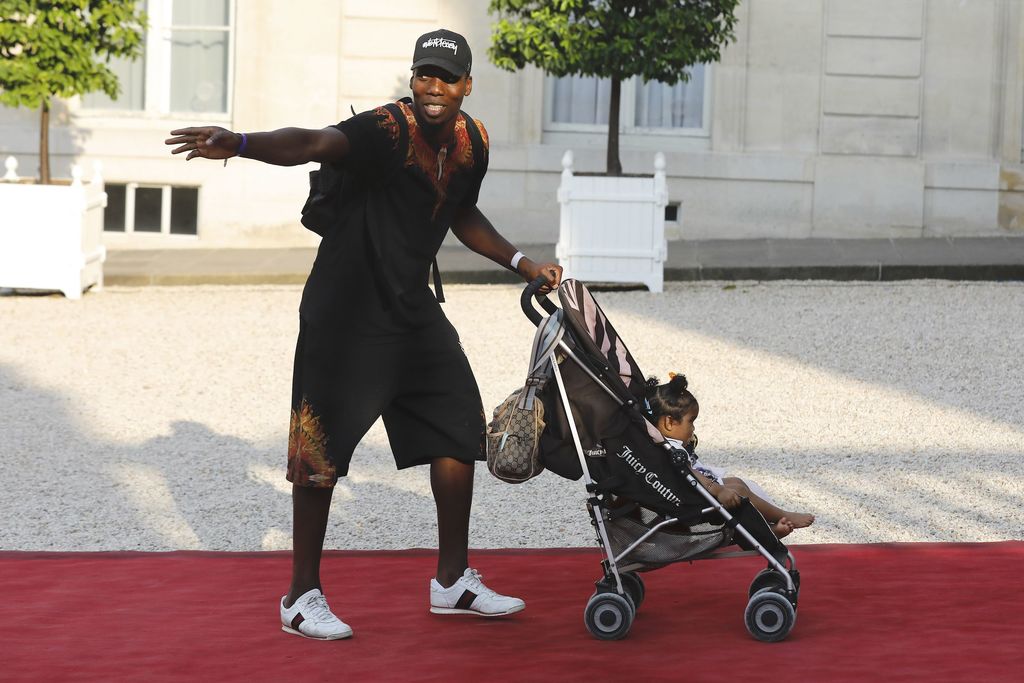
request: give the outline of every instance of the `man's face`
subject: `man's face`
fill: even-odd
[[[470,94],[472,87],[472,78],[468,75],[457,76],[439,67],[430,65],[417,68],[413,73],[410,83],[415,111],[421,123],[440,127],[455,119],[459,112],[463,98]]]

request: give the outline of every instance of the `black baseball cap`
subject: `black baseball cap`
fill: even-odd
[[[439,29],[422,35],[418,38],[414,49],[412,69],[414,70],[422,66],[431,65],[437,66],[457,76],[469,74],[472,66],[472,54],[467,41],[462,35],[445,29]]]

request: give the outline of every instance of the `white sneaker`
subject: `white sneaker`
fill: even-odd
[[[280,605],[280,613],[283,631],[311,639],[326,640],[344,639],[352,636],[353,630],[332,613],[320,589],[311,589],[298,598],[291,607],[285,608],[284,601],[286,596],[282,597]]]
[[[501,595],[483,584],[481,575],[474,569],[468,567],[462,576],[450,588],[444,588],[433,578],[430,583],[430,612],[437,614],[473,614],[488,617],[507,615],[523,610],[525,606],[524,601],[518,598]]]

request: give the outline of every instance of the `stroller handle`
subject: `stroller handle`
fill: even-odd
[[[528,319],[537,327],[542,321],[542,316],[536,309],[531,299],[535,297],[545,311],[550,315],[556,312],[558,308],[553,302],[549,300],[546,294],[539,294],[540,288],[547,284],[548,280],[545,276],[541,275],[527,285],[524,290],[521,296],[521,308]]]

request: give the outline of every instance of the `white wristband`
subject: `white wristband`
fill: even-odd
[[[525,256],[521,251],[517,251],[515,255],[512,258],[510,264],[512,269],[517,271],[518,264]]]

